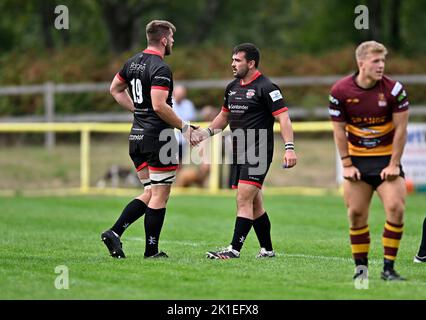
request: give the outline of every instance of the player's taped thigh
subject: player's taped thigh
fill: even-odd
[[[143,185],[145,190],[151,189],[151,179],[149,178],[145,179],[139,179],[140,181]]]
[[[144,190],[152,189],[151,188],[151,180],[149,176],[149,173],[148,168],[146,165],[141,171],[137,172],[138,177],[143,186],[144,186]]]
[[[155,171],[150,171],[149,176],[150,174],[151,186],[164,185],[171,185],[176,179],[176,171],[174,170],[172,171],[161,172]]]

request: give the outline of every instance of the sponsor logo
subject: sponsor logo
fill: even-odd
[[[360,145],[366,148],[374,148],[378,146],[381,142],[382,141],[378,138],[364,138],[358,141]]]
[[[234,91],[230,91],[228,94],[228,96],[232,96],[236,94],[238,92]]]
[[[350,99],[346,99],[346,103],[349,104],[355,104],[359,103],[359,99],[357,98],[352,98],[354,99],[348,98]]]
[[[258,177],[253,176],[249,176],[250,181],[251,180],[260,181],[260,178]]]
[[[374,134],[378,134],[381,132],[370,128],[361,128],[362,131],[367,133]]]
[[[333,109],[329,109],[329,113],[331,116],[335,116],[336,117],[340,116],[341,112],[338,110]]]
[[[406,95],[406,91],[404,89],[400,95],[399,95],[397,99],[399,103],[400,102],[408,95]]]
[[[138,72],[144,72],[145,68],[146,68],[146,64],[139,64],[132,62],[129,68],[129,71]]]
[[[229,106],[229,110],[248,110],[248,106],[246,105],[240,105],[230,104]]]
[[[387,102],[384,94],[383,93],[379,93],[378,98],[378,106],[381,107],[385,107],[387,106]]]
[[[406,102],[405,102],[397,107],[399,108],[400,109],[407,107],[408,107],[409,103],[407,100]]]
[[[331,95],[329,95],[329,100],[332,104],[339,105],[339,103],[338,99],[337,99]]]
[[[269,94],[273,102],[277,101],[278,100],[283,98],[280,91],[278,90],[276,90],[269,93]]]
[[[130,134],[129,137],[129,141],[139,141],[143,140],[144,135],[138,135]]]
[[[393,96],[397,96],[398,92],[402,89],[402,84],[400,82],[396,82],[391,92],[391,93]]]
[[[255,94],[255,90],[253,89],[248,89],[246,94],[246,98],[249,99],[251,99]]]

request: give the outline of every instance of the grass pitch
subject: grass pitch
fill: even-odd
[[[259,260],[254,258],[259,249],[254,230],[251,231],[243,248],[241,258],[224,261],[207,260],[204,252],[230,244],[235,219],[235,197],[174,196],[170,199],[159,247],[170,255],[169,259],[152,261],[143,259],[144,243],[143,221],[139,220],[129,228],[122,238],[127,259],[113,260],[100,240],[100,233],[111,226],[130,199],[121,197],[80,197],[0,198],[0,233],[1,237],[0,256],[0,299],[277,299],[426,299],[426,265],[413,264],[412,259],[418,248],[421,235],[421,225],[426,212],[425,195],[413,195],[408,198],[404,233],[395,269],[409,280],[402,283],[386,283],[380,279],[383,251],[381,241],[384,219],[383,210],[378,199],[374,198],[370,214],[370,229],[372,241],[370,252],[370,277],[368,290],[356,290],[351,279],[354,269],[351,257],[346,215],[342,199],[336,196],[320,197],[296,196],[265,196],[265,205],[272,223],[273,244],[278,255],[275,259]],[[57,290],[54,285],[56,277],[55,266],[64,265],[69,268],[69,290]]]

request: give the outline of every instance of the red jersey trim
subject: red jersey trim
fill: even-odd
[[[152,85],[151,90],[154,89],[160,90],[169,91],[169,88],[164,86],[153,86]]]
[[[172,171],[177,169],[178,167],[178,165],[174,165],[176,166],[162,167],[155,167],[149,166],[149,170],[154,171]]]
[[[222,107],[222,111],[227,112],[231,111],[223,106]]]
[[[127,81],[118,73],[117,72],[116,76],[120,81],[125,82]]]
[[[255,186],[261,189],[262,188],[262,184],[256,182],[245,180],[239,180],[239,183],[246,184],[254,185]]]
[[[159,52],[154,50],[148,49],[146,49],[142,52],[144,53],[156,55],[162,58],[163,60],[163,55]]]
[[[140,171],[147,166],[149,165],[147,164],[149,163],[145,162],[143,163],[136,168],[136,172],[139,172]]]
[[[276,116],[288,110],[288,108],[286,107],[284,107],[280,109],[271,113],[273,114],[271,115]]]
[[[249,85],[250,84],[263,74],[260,73],[262,72],[257,71],[254,75],[252,79],[249,82],[245,83],[242,82],[242,78],[240,81],[240,85],[244,87],[245,86]]]
[[[234,189],[238,189],[238,186],[234,185],[232,185],[231,188]]]

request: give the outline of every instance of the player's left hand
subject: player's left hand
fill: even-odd
[[[294,150],[286,150],[284,156],[283,164],[283,168],[290,168],[294,167],[297,163],[297,158],[296,154]]]
[[[400,166],[398,165],[389,165],[383,169],[380,174],[382,180],[392,181],[396,179],[400,174]]]

